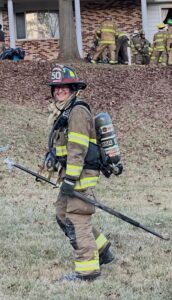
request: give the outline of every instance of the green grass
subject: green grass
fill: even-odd
[[[172,241],[163,241],[98,209],[93,219],[93,223],[102,228],[103,232],[110,233],[112,249],[116,257],[116,263],[102,267],[102,276],[93,283],[59,283],[58,279],[64,274],[73,271],[73,251],[68,241],[58,227],[55,220],[55,209],[53,204],[56,200],[57,190],[48,185],[41,185],[35,182],[33,177],[16,169],[9,173],[2,160],[7,156],[12,158],[17,162],[36,171],[38,166],[46,150],[48,130],[46,122],[47,118],[47,111],[32,107],[25,107],[1,101],[0,110],[1,126],[0,147],[10,144],[9,151],[0,154],[0,210],[1,214],[0,223],[0,300],[63,300],[84,299],[151,300],[172,300]],[[132,104],[122,108],[117,119],[117,131],[122,131],[124,136],[120,143],[122,158],[125,168],[123,175],[118,178],[113,176],[108,180],[102,177],[97,188],[97,199],[103,203],[132,218],[166,236],[171,236],[172,230],[172,215],[170,166],[171,160],[170,154],[171,146],[169,135],[169,124],[165,120],[166,106],[158,108],[159,118],[146,115],[149,107],[148,103],[143,103],[134,109]]]

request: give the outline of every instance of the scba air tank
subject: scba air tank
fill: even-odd
[[[95,125],[97,136],[97,141],[100,146],[104,149],[105,153],[109,158],[109,162],[116,164],[120,161],[120,152],[114,128],[112,122],[112,120],[108,113],[99,113],[95,118]]]

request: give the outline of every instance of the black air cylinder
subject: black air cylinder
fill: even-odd
[[[95,125],[97,136],[97,141],[100,146],[104,149],[105,153],[109,158],[109,162],[116,164],[120,161],[120,152],[116,137],[115,131],[112,122],[112,120],[108,113],[105,113],[103,112],[96,115],[95,120]]]

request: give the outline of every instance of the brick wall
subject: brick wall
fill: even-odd
[[[111,15],[116,23],[117,28],[130,34],[136,29],[141,29],[141,1],[135,0],[115,0],[117,1],[111,0],[107,1],[97,0],[98,1],[91,2],[87,4],[83,4],[81,7],[82,30],[83,40],[83,47],[85,52],[88,52],[93,43],[93,38],[95,31],[95,29],[99,28],[100,23],[101,23],[106,15]]]
[[[118,29],[122,30],[130,34],[136,29],[141,29],[141,2],[137,0],[106,0],[108,1],[100,0],[96,0],[93,2],[88,0],[87,2],[81,2],[81,12],[82,28],[83,46],[84,54],[88,53],[88,52],[93,44],[93,38],[95,31],[99,26],[101,22],[107,14],[113,17]],[[58,40],[48,39],[49,40],[16,41],[16,47],[22,47],[26,53],[25,60],[52,60],[57,59],[59,46],[58,44]],[[3,10],[3,29],[5,33],[6,39],[6,47],[9,47],[10,44],[9,39],[9,31],[7,11]]]

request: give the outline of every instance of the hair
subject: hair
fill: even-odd
[[[70,89],[71,93],[77,92],[78,90],[78,86],[74,84],[72,85],[68,85],[69,89]],[[54,85],[52,86],[51,87],[51,94],[53,98],[54,93],[55,85]]]

